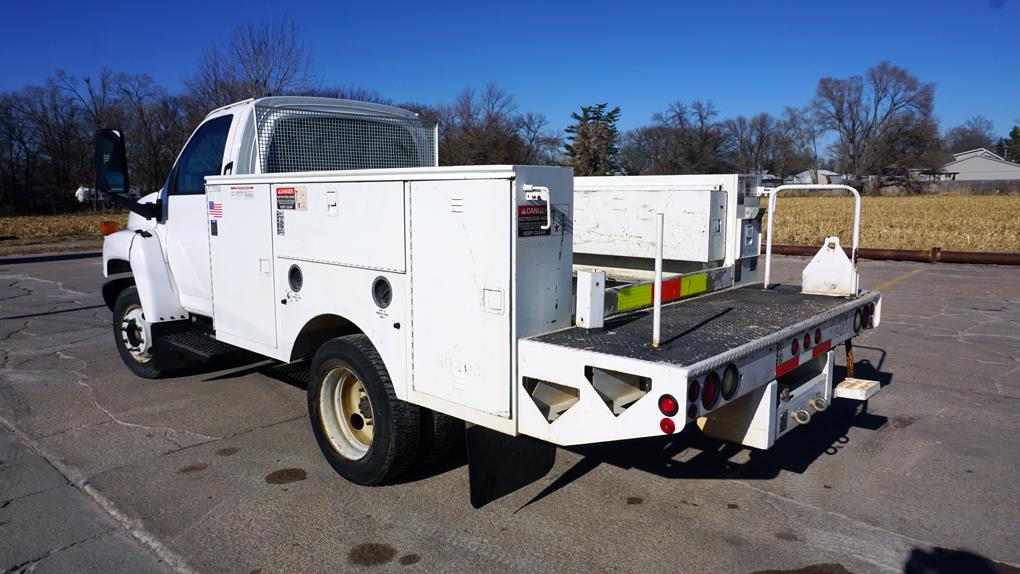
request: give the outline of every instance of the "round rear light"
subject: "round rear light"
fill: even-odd
[[[739,381],[739,373],[736,367],[732,365],[727,366],[722,377],[722,395],[725,400],[730,400],[735,394],[737,390]]]
[[[701,392],[701,384],[696,380],[690,383],[688,391],[688,402],[696,402]]]
[[[810,335],[806,334],[805,333],[803,340],[803,348],[806,350],[810,348],[811,346],[811,339]]]
[[[800,351],[799,339],[794,338],[791,343],[791,355],[794,356],[798,355]]]
[[[672,395],[664,394],[659,399],[658,404],[659,408],[663,415],[670,417],[675,416],[678,412],[680,407],[676,399]]]
[[[660,422],[660,429],[666,434],[671,434],[675,432],[675,423],[669,418],[663,418]]]
[[[719,397],[719,377],[717,373],[713,371],[706,376],[701,396],[702,404],[706,410],[710,409],[714,407]]]
[[[698,417],[698,408],[697,404],[690,404],[687,409],[687,418],[693,419]]]
[[[817,344],[821,342],[822,337],[822,333],[820,329],[821,328],[819,328],[815,330],[814,336],[814,340],[815,344]]]
[[[853,321],[853,328],[856,333],[861,331],[863,321],[862,317],[862,313],[859,308],[855,313]]]

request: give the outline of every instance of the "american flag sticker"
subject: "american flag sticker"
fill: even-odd
[[[209,201],[209,216],[213,218],[223,218],[223,213],[222,204],[218,202]]]

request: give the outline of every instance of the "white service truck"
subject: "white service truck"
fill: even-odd
[[[880,322],[880,295],[857,288],[857,224],[850,258],[831,236],[804,271],[802,286],[770,284],[768,255],[764,283],[757,278],[764,197],[772,208],[781,189],[763,190],[753,175],[574,178],[569,168],[523,166],[437,167],[438,127],[407,111],[383,105],[319,98],[269,97],[228,105],[209,114],[186,143],[160,192],[136,202],[121,195],[129,188],[123,137],[118,130],[99,130],[96,141],[97,185],[132,211],[127,229],[107,236],[103,247],[104,299],[112,311],[117,350],[132,372],[147,379],[240,348],[283,362],[309,360],[308,408],[313,432],[326,458],[341,475],[359,484],[389,482],[416,461],[443,453],[464,422],[501,437],[528,436],[559,446],[671,434],[695,424],[712,436],[763,449],[841,396],[866,400],[880,388],[877,382],[852,379],[833,385],[835,350],[845,343],[852,377],[851,338]],[[511,448],[484,448],[487,458],[505,459]],[[470,465],[482,453],[468,442]]]

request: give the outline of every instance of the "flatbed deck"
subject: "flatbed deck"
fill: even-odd
[[[603,329],[586,329],[575,327],[531,338],[539,342],[595,352],[657,362],[664,362],[683,367],[690,366],[749,344],[764,345],[791,336],[792,332],[829,319],[872,301],[878,297],[878,293],[865,293],[855,298],[802,294],[798,285],[775,285],[765,290],[759,282],[661,306],[661,341],[658,349],[651,346],[653,312],[648,309],[607,320]]]

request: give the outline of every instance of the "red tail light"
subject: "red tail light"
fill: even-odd
[[[803,347],[805,351],[810,348],[811,344],[811,339],[810,335],[806,334],[805,333],[803,340]]]
[[[660,422],[660,429],[666,434],[671,434],[675,432],[675,423],[669,418],[663,418]]]
[[[791,345],[791,354],[794,356],[798,355],[800,351],[799,339],[796,338],[792,340]]]
[[[820,329],[821,328],[819,328],[815,330],[814,336],[814,340],[815,344],[817,344],[821,342],[822,337],[822,333]]]
[[[702,404],[706,410],[714,407],[719,397],[719,376],[713,371],[706,376],[701,396]]]
[[[697,418],[699,413],[697,404],[690,404],[687,409],[687,417],[691,419]]]
[[[701,392],[701,384],[696,380],[690,383],[688,391],[688,402],[696,402]]]
[[[659,408],[663,415],[670,417],[675,416],[678,412],[680,407],[676,399],[672,395],[664,394],[659,399],[658,404]]]

